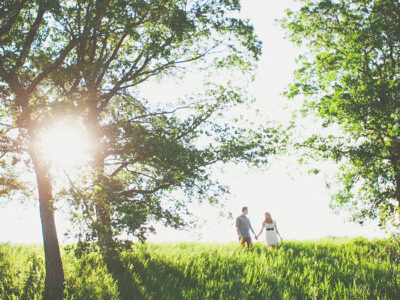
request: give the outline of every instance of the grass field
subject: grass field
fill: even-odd
[[[400,252],[398,243],[388,240],[368,240],[358,238],[337,240],[332,239],[304,242],[286,241],[271,252],[257,242],[252,252],[240,248],[235,244],[209,244],[189,243],[136,245],[131,249],[122,253],[121,265],[113,271],[109,272],[100,254],[92,253],[76,259],[72,250],[63,249],[63,257],[66,281],[65,298],[70,299],[268,299],[400,299]],[[43,251],[40,246],[22,246],[7,244],[0,244],[0,299],[41,299],[44,283],[44,270]]]

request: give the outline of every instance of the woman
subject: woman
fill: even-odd
[[[282,239],[277,228],[276,223],[273,219],[272,221],[271,214],[268,212],[266,212],[264,221],[262,222],[262,226],[260,231],[256,238],[258,238],[261,234],[265,227],[266,234],[265,232],[266,241],[265,242],[266,246],[272,249],[279,241],[278,240],[278,235],[280,239],[282,242]]]

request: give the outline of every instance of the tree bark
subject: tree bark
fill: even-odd
[[[97,105],[100,101],[97,95],[96,91],[91,91],[91,96],[88,101],[88,108],[89,112],[86,121],[86,125],[92,139],[93,143],[91,151],[93,158],[93,168],[95,172],[94,185],[101,185],[105,175],[104,170],[104,157],[102,143],[102,136],[101,129],[99,125],[99,117],[100,111],[97,107]],[[96,201],[95,207],[97,219],[102,224],[102,228],[98,229],[96,233],[98,237],[99,244],[104,254],[107,254],[112,247],[113,241],[113,234],[111,226],[111,217],[107,209],[108,203],[107,199],[101,199],[101,201]]]
[[[95,206],[97,218],[102,224],[102,228],[97,232],[99,240],[99,244],[104,254],[108,255],[109,251],[112,247],[113,243],[113,232],[111,226],[111,217],[107,209],[109,204],[107,199],[102,199],[102,201],[97,201]],[[101,156],[94,161],[96,161],[95,165],[96,171],[95,185],[99,184],[101,185],[100,181],[104,180],[101,178],[105,176],[104,171],[104,160]]]
[[[391,161],[392,167],[394,172],[395,182],[396,183],[395,192],[397,202],[398,210],[398,216],[400,220],[400,174],[399,169],[397,164],[398,160],[394,158],[392,158]]]
[[[33,157],[33,162],[35,169],[37,180],[39,197],[40,211],[45,257],[46,274],[45,285],[45,290],[43,295],[43,299],[63,299],[64,281],[64,275],[57,234],[54,217],[54,212],[52,202],[52,193],[51,178],[48,165],[40,161],[37,157]]]

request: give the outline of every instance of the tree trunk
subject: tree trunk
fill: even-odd
[[[106,256],[110,253],[109,251],[113,246],[113,234],[111,226],[111,217],[107,209],[109,205],[107,199],[101,199],[101,201],[97,201],[95,207],[98,221],[102,224],[101,229],[97,232],[99,240],[99,244],[103,252]],[[100,184],[101,181],[103,181],[102,177],[104,177],[104,158],[100,158],[96,160],[96,173],[95,184]]]
[[[97,98],[95,90],[91,92],[92,96],[88,102],[89,115],[86,121],[86,125],[92,139],[93,143],[91,151],[93,158],[94,179],[94,185],[102,185],[101,182],[104,181],[104,160],[102,142],[103,135],[101,131],[99,117],[100,112],[96,105],[101,101]],[[100,247],[106,255],[112,247],[113,243],[113,234],[111,226],[111,217],[107,209],[109,204],[107,199],[97,199],[95,205],[97,219],[102,224],[101,228],[98,228],[96,233]]]
[[[398,209],[398,217],[400,221],[400,174],[399,169],[397,164],[398,160],[393,158],[391,160],[392,166],[394,173],[395,181],[396,185],[395,190],[396,197]]]
[[[47,164],[43,163],[36,156],[33,160],[37,179],[40,207],[40,213],[42,229],[45,257],[46,274],[45,285],[45,289],[43,297],[45,299],[63,299],[64,279],[63,267],[60,252],[57,234],[54,217],[54,212],[52,202],[52,190],[50,173]]]

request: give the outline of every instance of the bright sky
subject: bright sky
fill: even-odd
[[[346,236],[383,237],[387,235],[371,225],[362,227],[356,224],[345,222],[346,214],[336,215],[329,209],[329,192],[325,186],[324,176],[333,174],[334,166],[328,163],[324,164],[324,173],[317,175],[308,175],[303,168],[299,167],[294,159],[284,158],[272,162],[267,170],[255,170],[240,166],[228,166],[223,174],[217,174],[221,181],[231,187],[231,194],[225,208],[232,212],[234,217],[240,215],[242,206],[249,206],[249,217],[256,232],[258,233],[264,212],[269,210],[277,224],[283,238],[300,240],[322,238],[328,236]],[[297,4],[291,0],[270,1],[266,0],[244,0],[242,6],[244,16],[250,18],[259,37],[263,42],[263,55],[260,61],[256,79],[250,86],[250,93],[257,98],[256,105],[268,119],[287,120],[290,115],[290,110],[284,110],[289,104],[281,94],[290,81],[295,67],[294,62],[299,50],[284,38],[284,32],[274,20],[281,17],[286,8],[292,8]],[[207,206],[195,206],[194,213],[202,220],[198,229],[191,231],[179,231],[158,227],[157,234],[150,237],[149,241],[194,241],[227,242],[237,240],[236,230],[234,226],[234,220],[219,217],[217,209]],[[0,242],[7,241],[18,243],[42,243],[42,237],[38,203],[33,203],[29,207],[22,210],[20,205],[8,205],[0,208]],[[143,92],[149,97],[155,99],[164,95],[174,97],[191,90],[196,79],[188,76],[184,86],[168,82],[156,86],[152,85],[143,88]],[[65,216],[56,211],[56,221],[60,242],[65,241],[63,235],[69,226]],[[310,122],[310,128],[314,125]]]

